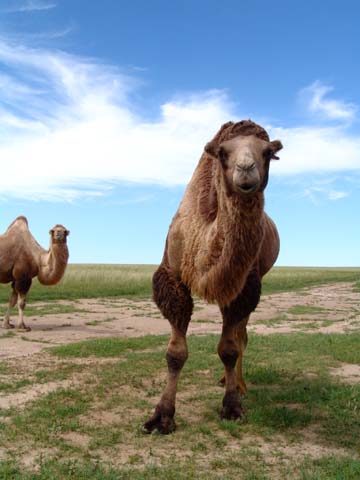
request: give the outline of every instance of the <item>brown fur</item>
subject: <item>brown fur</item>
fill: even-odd
[[[176,387],[180,372],[187,357],[186,332],[192,314],[192,303],[191,294],[196,294],[210,302],[218,302],[223,318],[223,329],[218,352],[224,364],[226,389],[222,414],[223,418],[237,418],[243,414],[239,393],[246,389],[242,377],[241,360],[247,341],[246,325],[249,315],[256,307],[260,298],[262,276],[271,268],[279,253],[279,239],[275,225],[264,211],[264,190],[267,184],[270,160],[282,146],[279,141],[270,142],[267,132],[260,126],[249,120],[236,123],[230,122],[223,125],[212,140],[208,143],[184,195],[183,199],[169,229],[163,260],[153,278],[154,299],[163,315],[168,319],[172,327],[172,337],[167,350],[168,383],[153,416],[145,425],[145,430],[150,432],[156,428],[163,433],[168,433],[163,425],[174,425]]]
[[[40,282],[45,285],[52,285],[58,283],[62,278],[66,268],[69,254],[66,242],[66,238],[69,233],[63,225],[55,225],[50,231],[51,238],[50,243],[50,249],[47,251],[41,247],[31,234],[28,227],[28,222],[25,217],[20,216],[13,221],[4,234],[0,236],[0,283],[11,283],[13,291],[9,301],[9,306],[5,317],[4,324],[4,328],[14,328],[10,321],[10,309],[18,302],[19,312],[19,319],[17,328],[27,330],[31,329],[25,326],[23,319],[23,312],[26,302],[26,296],[31,286],[32,278],[37,277]]]

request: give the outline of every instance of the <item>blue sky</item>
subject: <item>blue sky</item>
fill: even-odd
[[[176,0],[172,1],[60,0],[1,0],[0,7],[0,154],[2,169],[0,181],[0,228],[3,232],[16,216],[23,214],[28,217],[33,234],[45,247],[48,243],[48,229],[56,223],[62,223],[70,229],[69,245],[71,262],[132,263],[158,263],[161,259],[167,229],[205,144],[225,121],[251,118],[267,128],[272,138],[280,138],[284,145],[279,161],[272,164],[270,182],[266,192],[266,208],[279,227],[281,242],[280,265],[360,266],[360,226],[358,209],[360,201],[359,61],[360,36],[358,26],[360,7],[357,1],[300,2],[255,0],[249,1]]]

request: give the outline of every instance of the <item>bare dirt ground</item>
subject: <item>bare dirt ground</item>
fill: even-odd
[[[136,300],[112,298],[103,299],[83,299],[75,301],[57,301],[56,306],[69,308],[71,313],[58,313],[43,315],[26,316],[26,322],[33,330],[25,333],[11,330],[15,336],[5,337],[7,330],[0,328],[0,359],[28,356],[39,352],[52,345],[60,345],[93,338],[112,337],[136,337],[146,335],[168,334],[170,330],[168,322],[163,318],[157,308],[151,300]],[[338,283],[298,291],[263,296],[257,310],[252,314],[249,325],[249,331],[264,335],[276,333],[290,333],[298,330],[313,333],[343,333],[360,329],[360,292],[354,292],[351,283]],[[221,317],[218,307],[196,300],[194,311],[188,334],[221,333]],[[32,304],[31,307],[40,309],[48,304],[38,302]],[[15,322],[17,314],[14,310],[13,321]]]

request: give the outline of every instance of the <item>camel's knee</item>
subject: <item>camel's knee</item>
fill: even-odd
[[[23,276],[15,280],[14,285],[14,289],[20,294],[26,295],[30,288],[32,283],[32,279],[27,276]]]
[[[166,358],[168,366],[169,371],[173,371],[174,372],[178,371],[182,369],[188,357],[188,353],[172,355],[172,353],[167,352],[166,354]]]
[[[235,367],[237,360],[239,356],[239,348],[235,340],[231,339],[221,339],[218,348],[218,353],[226,369],[227,368],[232,369]]]
[[[193,310],[193,301],[191,297],[189,289],[181,282],[175,279],[170,270],[165,266],[160,266],[153,276],[153,298],[164,317],[168,319],[172,325],[176,326],[178,330],[185,333]]]
[[[25,309],[26,303],[26,298],[24,297],[20,297],[18,301],[18,307],[23,310]]]
[[[168,366],[169,371],[175,372],[180,371],[183,367],[188,357],[188,351],[185,337],[179,336],[176,339],[172,338],[169,343],[166,354],[166,358]]]

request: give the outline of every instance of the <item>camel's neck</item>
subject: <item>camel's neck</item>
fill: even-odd
[[[208,271],[202,277],[200,281],[200,294],[210,301],[216,301],[221,305],[227,305],[239,294],[243,287],[250,269],[258,254],[263,237],[264,227],[264,193],[257,193],[248,197],[236,195],[227,195],[224,185],[219,186],[217,217],[213,226],[215,233],[213,243],[221,246],[219,254],[214,260]]]
[[[55,284],[59,282],[63,276],[67,265],[69,255],[68,250],[66,243],[56,243],[52,241],[48,252],[45,252],[41,255],[39,269],[38,278],[40,282],[45,285],[51,285]]]

